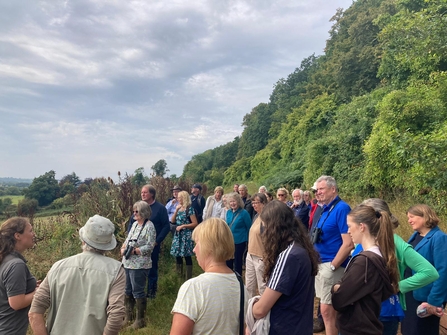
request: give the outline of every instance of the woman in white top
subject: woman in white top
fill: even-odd
[[[174,315],[170,335],[211,334],[239,334],[240,301],[241,297],[240,283],[234,272],[227,267],[226,261],[234,256],[234,243],[232,234],[226,222],[217,218],[211,218],[199,224],[193,232],[193,239],[196,243],[194,250],[199,266],[203,269],[204,273],[185,282],[181,287],[178,293],[177,299],[172,310]],[[247,308],[247,293],[244,287],[244,314]]]

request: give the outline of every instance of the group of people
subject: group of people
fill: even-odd
[[[400,224],[383,199],[368,199],[353,209],[339,197],[335,178],[321,175],[309,191],[293,190],[291,200],[287,188],[278,188],[275,201],[263,185],[257,193],[250,197],[246,185],[235,185],[232,193],[224,194],[223,187],[215,187],[214,194],[204,199],[201,185],[194,184],[190,194],[177,185],[172,190],[173,197],[164,205],[156,201],[156,189],[146,184],[141,191],[141,201],[136,201],[127,229],[127,236],[120,249],[122,257],[121,262],[105,256],[106,251],[116,249],[115,226],[109,219],[98,215],[92,216],[79,231],[83,252],[56,262],[42,282],[36,280],[27,267],[22,253],[34,245],[33,227],[26,218],[15,217],[7,220],[0,226],[0,333],[26,335],[29,321],[34,334],[117,334],[124,324],[134,329],[144,328],[147,299],[153,299],[157,294],[160,245],[171,230],[173,236],[170,254],[176,258],[176,271],[185,277],[172,310],[173,316],[171,334],[311,334],[319,320],[313,318],[315,296],[319,298],[319,313],[327,335],[380,334],[396,334],[400,322],[402,335],[439,334],[439,324],[447,299],[447,235],[438,227],[439,219],[433,209],[423,203],[410,207],[407,212],[408,222],[415,231],[407,243],[392,231]],[[196,278],[192,276],[192,255],[204,272]],[[241,278],[245,264],[245,283]],[[187,268],[183,272],[183,258]]]

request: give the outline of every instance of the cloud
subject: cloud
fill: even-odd
[[[321,0],[293,2],[280,0],[244,1],[240,0],[218,1],[107,1],[103,0],[55,1],[29,1],[5,2],[0,5],[0,138],[6,144],[0,150],[1,159],[0,176],[32,178],[53,169],[59,178],[74,171],[82,177],[115,176],[117,170],[130,173],[142,166],[148,171],[157,160],[166,159],[171,173],[181,174],[184,164],[194,155],[232,140],[241,133],[242,117],[261,102],[267,102],[275,82],[293,72],[303,59],[313,53],[322,54],[330,26],[329,21],[337,7],[348,7],[352,1],[343,0],[325,1]]]

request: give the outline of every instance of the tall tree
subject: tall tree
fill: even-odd
[[[169,171],[167,168],[167,162],[163,159],[161,159],[155,163],[151,168],[157,177],[158,176],[162,177]]]
[[[29,199],[37,199],[39,206],[45,206],[50,204],[56,199],[59,192],[59,185],[55,177],[55,171],[51,169],[50,171],[34,179],[30,186],[25,192],[25,197]]]

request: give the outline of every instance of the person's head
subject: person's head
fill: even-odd
[[[280,252],[284,251],[292,241],[296,242],[306,250],[312,263],[312,276],[316,276],[318,269],[319,257],[310,241],[308,234],[303,224],[301,224],[295,216],[293,211],[287,205],[278,200],[274,200],[265,205],[260,216],[264,226],[264,231],[261,235],[265,251],[264,263],[265,267],[264,274],[264,279],[268,279],[272,272]]]
[[[319,195],[320,199],[319,201],[326,205],[328,204],[333,200],[334,200],[338,193],[337,189],[337,185],[335,180],[333,177],[329,176],[322,176],[317,179],[316,183],[317,189],[317,194]]]
[[[137,201],[133,206],[133,212],[135,220],[140,221],[144,221],[150,218],[152,213],[152,211],[150,206],[147,202],[143,201]]]
[[[214,190],[214,196],[217,201],[220,201],[222,198],[224,191],[223,187],[219,186],[217,186]]]
[[[307,203],[305,204],[309,204],[312,200],[312,195],[310,191],[306,190],[305,192],[304,190],[303,196],[303,200]]]
[[[251,197],[252,203],[253,208],[258,214],[261,213],[264,207],[267,203],[268,202],[267,199],[266,195],[263,193],[256,193]]]
[[[202,186],[199,184],[195,183],[195,185],[194,183],[191,189],[191,193],[195,196],[197,196],[202,190]]]
[[[440,220],[439,218],[432,208],[427,205],[423,204],[418,204],[411,207],[407,210],[407,216],[409,224],[412,226],[413,230],[418,231],[419,233],[423,232],[427,232],[438,225]]]
[[[148,184],[142,187],[141,194],[141,200],[144,201],[145,201],[150,204],[151,203],[155,200],[156,196],[156,191],[154,187],[152,185]]]
[[[246,198],[248,195],[248,189],[246,185],[244,184],[240,184],[238,190],[240,192],[238,192],[242,198]]]
[[[239,193],[239,184],[234,184],[233,188],[233,192]]]
[[[392,228],[395,229],[399,226],[399,222],[397,218],[392,214],[388,205],[383,199],[377,198],[370,198],[365,200],[360,204],[364,205],[369,206],[380,212],[384,211],[387,212],[390,217],[390,221],[392,225]]]
[[[240,208],[244,208],[244,203],[241,197],[242,196],[237,193],[234,192],[227,195],[227,201],[228,205],[231,210],[235,211]]]
[[[208,262],[217,262],[222,263],[234,257],[234,241],[232,233],[227,223],[220,218],[210,218],[204,221],[193,230],[192,237],[196,245],[194,251],[198,262],[202,269],[203,269]]]
[[[303,191],[299,189],[295,189],[292,193],[292,196],[295,203],[301,203],[303,199],[304,192]]]
[[[102,253],[109,250],[113,250],[116,246],[117,243],[114,235],[115,227],[112,222],[108,219],[99,215],[95,215],[89,218],[85,225],[79,230],[79,234],[80,240],[84,243],[83,248],[85,250],[96,251]]]
[[[191,205],[191,199],[189,193],[185,191],[181,191],[180,193],[179,191],[178,198],[179,204],[185,207],[187,207]]]
[[[1,225],[0,230],[0,263],[2,262],[4,257],[9,254],[15,250],[21,253],[27,249],[32,248],[35,242],[35,235],[32,226],[27,218],[19,217],[12,217],[7,220]]]
[[[287,202],[289,194],[288,190],[285,188],[279,188],[277,191],[277,200],[278,200],[285,203]]]
[[[266,192],[265,194],[267,198],[268,203],[269,202],[273,200],[273,194],[269,192]]]
[[[397,290],[399,277],[397,269],[397,263],[392,225],[390,217],[387,211],[376,211],[373,207],[365,205],[360,205],[351,210],[347,217],[348,232],[354,243],[358,243],[364,245],[369,241],[375,241],[386,263],[392,286]]]
[[[228,196],[228,194],[224,194],[223,196],[222,194],[222,202],[223,206],[227,209],[229,209]]]
[[[179,192],[183,190],[182,189],[179,185],[175,185],[173,189],[172,190],[173,198],[177,199],[178,195]]]
[[[266,193],[267,191],[267,190],[266,186],[260,186],[258,192],[259,193]]]

